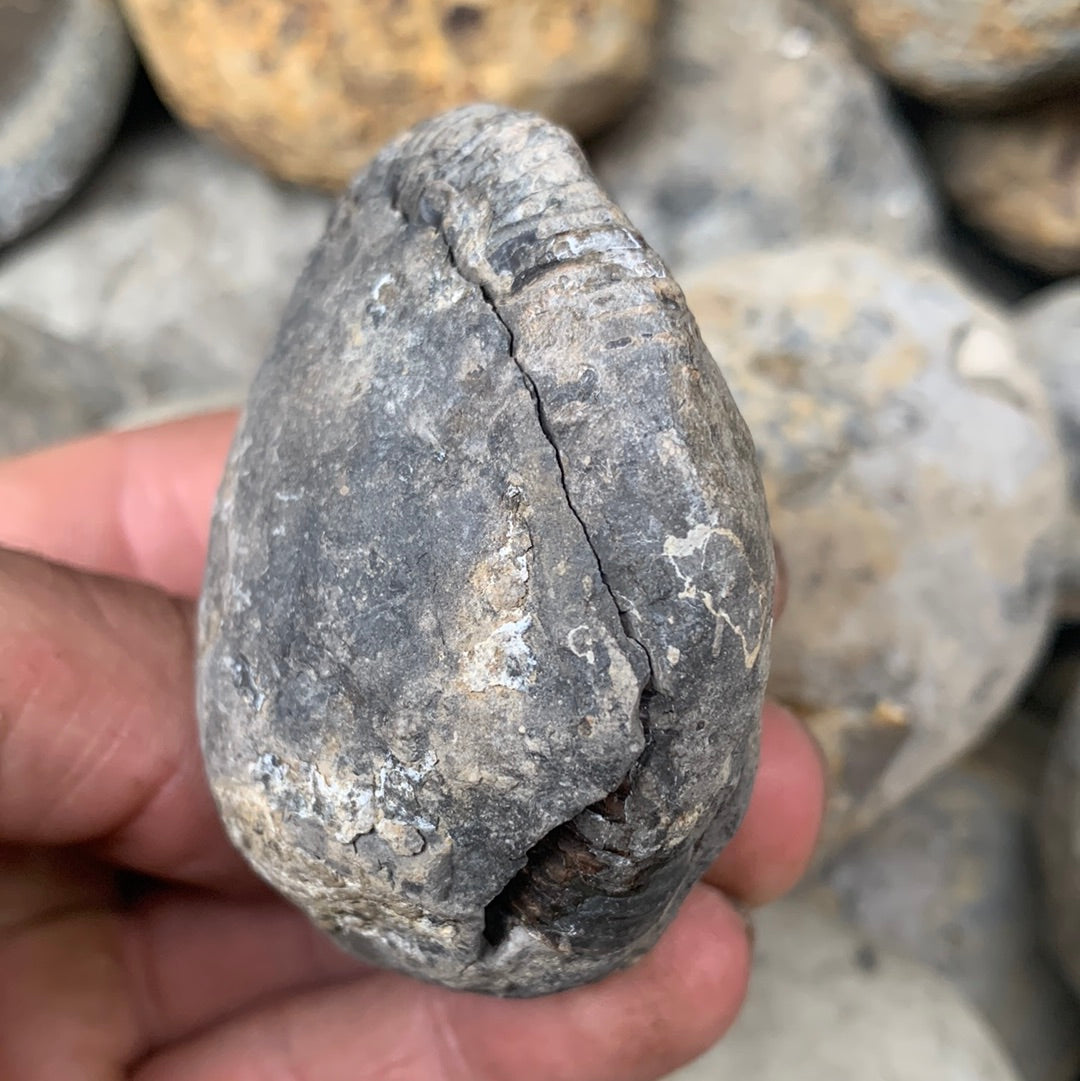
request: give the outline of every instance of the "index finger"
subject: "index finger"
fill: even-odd
[[[82,570],[144,582],[177,596],[194,598],[200,590],[213,502],[235,426],[237,413],[228,411],[194,417],[149,428],[96,435],[0,463],[0,546],[21,549]]]

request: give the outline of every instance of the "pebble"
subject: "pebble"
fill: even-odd
[[[1059,724],[1048,756],[1039,809],[1038,832],[1042,874],[1045,885],[1048,934],[1062,969],[1076,994],[1080,998],[1080,696],[1075,696]]]
[[[65,203],[109,144],[123,112],[135,70],[135,55],[121,19],[110,0],[0,0],[0,249],[38,225]]]
[[[632,962],[654,944],[697,879],[735,831],[747,804],[756,764],[772,609],[774,554],[752,442],[674,282],[597,186],[571,136],[534,115],[480,105],[441,115],[390,145],[344,196],[293,297],[275,348],[255,378],[218,499],[200,611],[198,707],[208,776],[232,839],[264,876],[361,958],[450,986],[508,995],[535,995],[586,983]]]
[[[1001,252],[1047,275],[1080,274],[1080,93],[1075,98],[1001,116],[941,119],[930,128],[929,153],[944,187],[964,220]]]
[[[323,228],[331,203],[325,197],[289,189],[170,125],[152,127],[120,146],[85,193],[60,218],[0,256],[0,304],[61,337],[82,344],[135,372],[142,388],[142,404],[163,407],[173,401],[210,395],[238,400],[270,344],[276,326],[307,255]]]
[[[806,0],[674,0],[653,88],[625,122],[591,148],[597,175],[638,228],[676,272],[738,252],[773,248],[827,234],[856,235],[905,252],[930,247],[938,224],[934,200],[911,141],[873,77],[856,60],[842,34]]]
[[[1075,1081],[1080,1071],[1080,1006],[1063,983],[1044,944],[1033,836],[1034,810],[1049,739],[1048,727],[1030,714],[1019,713],[974,753],[938,776],[841,853],[807,890],[816,902],[840,916],[875,943],[917,959],[941,972],[983,1014],[1027,1081]]]
[[[773,526],[789,572],[788,606],[775,634],[770,689],[807,719],[826,752],[832,781],[823,851],[866,827],[988,733],[1040,653],[1051,613],[1065,498],[1064,466],[1044,388],[1018,357],[1008,326],[941,270],[849,241],[827,241],[794,250],[725,260],[685,281],[689,303],[757,442]]]
[[[1080,7],[1073,0],[845,0],[825,0],[850,26],[869,60],[889,78],[913,94],[952,108],[1008,106],[1049,85],[1075,82],[1080,76]]]
[[[114,416],[138,400],[137,383],[126,370],[90,350],[62,340],[13,315],[0,311],[0,457],[19,454],[103,427]]]
[[[155,0],[122,0],[148,68],[161,93],[190,125],[209,131],[253,157],[269,171],[289,180],[340,190],[386,140],[424,118],[468,101],[487,100],[536,110],[584,135],[593,133],[622,111],[650,69],[658,0],[471,0],[465,3],[424,0],[330,0],[316,5],[308,0],[194,0],[168,5]]]
[[[735,1077],[762,1081],[952,1081],[1019,1081],[1019,1076],[984,1021],[948,982],[929,968],[878,949],[864,937],[817,912],[808,903],[788,899],[756,913],[755,968],[746,1005],[731,1031],[698,1061],[669,1077],[668,1081],[729,1081]]]
[[[1021,356],[1040,373],[1046,385],[1055,414],[1069,472],[1070,510],[1065,536],[1059,603],[1060,614],[1067,619],[1080,621],[1080,278],[1063,282],[1034,294],[1015,311],[1015,325]]]

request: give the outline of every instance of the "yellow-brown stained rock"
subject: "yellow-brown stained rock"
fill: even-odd
[[[187,123],[212,132],[256,158],[268,170],[289,180],[337,189],[356,173],[388,138],[429,115],[472,100],[489,100],[539,111],[583,135],[592,134],[618,113],[648,72],[658,0],[397,0],[190,0],[122,0],[129,20],[157,88]]]
[[[889,78],[914,94],[955,107],[996,107],[1056,84],[1067,86],[1080,75],[1080,5],[1071,0],[917,0],[825,0],[847,22],[869,60]]]
[[[1080,273],[1080,93],[1070,101],[1055,102],[1008,116],[972,119],[956,118],[939,121],[930,144],[944,185],[962,216],[1002,251],[1051,275]]]

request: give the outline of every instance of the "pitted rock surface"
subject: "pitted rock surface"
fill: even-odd
[[[832,777],[823,851],[864,829],[984,736],[1013,697],[1040,651],[1052,612],[1065,507],[1064,465],[1044,387],[1022,362],[1007,324],[940,269],[853,242],[833,241],[715,264],[687,281],[687,297],[709,347],[725,372],[757,445],[773,524],[789,573],[788,608],[775,636],[771,690],[805,717],[823,746]]]
[[[135,70],[135,56],[122,21],[111,0],[48,0],[30,3],[0,0],[0,248],[42,222],[69,196],[105,148],[121,117]]]
[[[523,996],[573,986],[629,963],[654,943],[698,875],[733,833],[750,795],[769,646],[773,568],[770,536],[751,441],[673,280],[619,210],[600,193],[571,137],[534,116],[473,106],[422,125],[386,149],[340,203],[295,292],[275,347],[256,377],[219,496],[201,610],[198,704],[208,773],[231,837],[263,875],[359,956],[452,986]]]
[[[370,0],[187,0],[179,5],[148,0],[122,0],[156,86],[184,120],[249,154],[269,171],[285,179],[341,191],[387,139],[442,110],[474,101],[490,101],[539,111],[583,136],[596,132],[621,113],[647,74],[652,61],[652,32],[658,16],[658,0]]]

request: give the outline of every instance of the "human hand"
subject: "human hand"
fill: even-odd
[[[0,464],[0,544],[24,551],[0,551],[0,1077],[29,1081],[510,1081],[651,1081],[705,1050],[732,1022],[746,990],[751,949],[740,907],[770,901],[792,886],[808,863],[821,815],[824,788],[817,751],[794,717],[772,704],[764,710],[760,769],[745,822],[651,954],[632,968],[585,988],[530,1001],[509,1001],[447,991],[354,962],[256,879],[225,839],[202,771],[193,706],[193,599],[199,590],[212,501],[236,418],[222,413],[139,431],[100,436]]]

